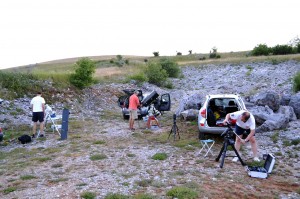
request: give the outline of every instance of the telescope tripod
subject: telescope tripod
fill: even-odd
[[[224,163],[225,159],[228,146],[231,146],[239,160],[244,167],[246,165],[241,158],[234,145],[235,143],[235,142],[232,137],[228,134],[227,133],[224,139],[223,145],[219,154],[216,159],[217,163],[219,160],[221,156],[221,159],[220,168],[223,168]],[[229,157],[228,155],[227,157]]]

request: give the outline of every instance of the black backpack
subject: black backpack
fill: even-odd
[[[32,140],[30,136],[25,134],[19,137],[18,138],[19,141],[23,144],[30,143]]]

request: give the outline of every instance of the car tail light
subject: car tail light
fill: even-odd
[[[203,128],[204,124],[205,123],[200,123],[200,127],[201,125]]]
[[[204,109],[200,112],[201,116],[201,117],[206,118],[206,109]]]

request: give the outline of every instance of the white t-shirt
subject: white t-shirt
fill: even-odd
[[[33,108],[33,112],[43,112],[43,104],[45,104],[45,102],[44,98],[40,96],[37,96],[32,99],[30,104],[31,104]]]
[[[245,111],[246,110],[242,110],[240,111],[235,112],[231,113],[230,114],[230,118],[236,120],[236,124],[240,127],[244,129],[248,129],[253,130],[255,129],[255,120],[254,116],[250,113],[250,118],[245,122],[244,123],[241,119],[242,115]]]

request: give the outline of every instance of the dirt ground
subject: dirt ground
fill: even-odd
[[[178,125],[180,132],[181,140],[167,139],[172,125],[171,113],[164,114],[160,119],[161,129],[153,131],[147,130],[143,121],[135,122],[137,130],[133,132],[128,130],[128,121],[122,119],[120,112],[116,111],[107,111],[95,119],[70,119],[68,139],[63,141],[59,140],[59,136],[50,130],[45,138],[40,138],[31,143],[24,145],[16,143],[11,143],[7,146],[1,145],[0,164],[0,198],[80,198],[84,193],[91,192],[95,194],[97,198],[108,198],[109,193],[119,194],[137,199],[140,193],[147,194],[148,198],[173,198],[168,196],[166,192],[175,187],[186,187],[196,192],[199,198],[300,198],[299,173],[298,156],[281,155],[277,154],[275,167],[267,179],[250,178],[241,164],[232,162],[230,157],[225,158],[225,166],[221,169],[215,159],[222,146],[223,138],[219,136],[208,136],[217,141],[212,149],[214,154],[204,158],[202,154],[198,154],[200,147],[198,141],[198,132],[196,123],[179,121]],[[248,164],[253,164],[250,152],[250,147],[248,144],[242,151],[242,158]],[[151,157],[158,153],[167,154],[167,158],[163,160],[155,160]],[[268,138],[263,135],[257,135],[259,146],[263,147],[263,140]],[[293,150],[299,151],[299,146],[294,146]],[[228,155],[233,155],[232,151],[228,149]]]

